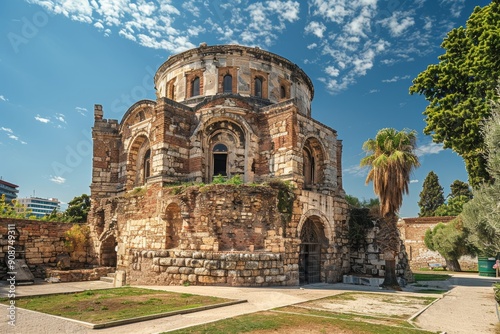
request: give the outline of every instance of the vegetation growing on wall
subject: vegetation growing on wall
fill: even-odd
[[[88,243],[90,230],[88,226],[84,225],[74,224],[65,234],[65,245],[68,252],[76,251],[80,251],[84,250]]]
[[[366,246],[366,237],[368,230],[374,226],[373,219],[370,214],[370,208],[351,208],[349,211],[348,235],[349,241],[352,247],[358,249],[358,248]]]

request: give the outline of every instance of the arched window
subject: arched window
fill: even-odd
[[[306,187],[310,187],[314,184],[315,172],[315,163],[314,158],[309,149],[305,148],[304,147],[303,154],[303,166],[304,186]]]
[[[151,172],[151,151],[152,150],[148,149],[145,154],[144,158],[143,171],[143,179],[145,183],[147,179],[150,176]]]
[[[214,146],[212,151],[213,155],[213,176],[221,175],[223,176],[227,176],[227,159],[228,151],[227,146],[221,143],[219,143]]]
[[[228,74],[224,76],[223,81],[223,92],[226,93],[232,93],[232,76],[229,74]]]
[[[282,99],[286,98],[286,89],[282,84],[280,87],[280,98]]]
[[[261,98],[262,98],[262,79],[258,77],[257,76],[254,80],[254,96]]]
[[[199,77],[195,77],[192,82],[191,91],[191,96],[196,96],[200,95],[200,79]]]

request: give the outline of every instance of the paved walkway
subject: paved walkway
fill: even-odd
[[[147,334],[167,331],[215,321],[241,315],[320,298],[349,291],[381,291],[377,288],[342,284],[316,284],[301,288],[297,287],[287,288],[249,288],[237,287],[167,286],[147,287],[164,290],[248,300],[247,303],[189,314],[176,316],[100,330],[92,330],[74,322],[36,312],[16,309],[16,327],[7,325],[7,307],[0,310],[0,333],[31,334],[59,333],[96,334],[121,333]],[[415,319],[418,326],[431,331],[444,331],[448,334],[471,333],[494,333],[495,324],[498,322],[491,284],[498,279],[480,277],[476,275],[456,275],[447,283],[456,287]],[[29,295],[76,291],[87,289],[109,288],[111,284],[99,281],[91,282],[46,284],[16,287],[16,294],[21,295]],[[5,286],[0,286],[0,296],[5,296],[7,291]]]

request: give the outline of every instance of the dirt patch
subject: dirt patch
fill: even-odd
[[[261,334],[280,333],[293,334],[316,333],[324,333],[347,334],[356,334],[360,332],[345,329],[340,327],[333,324],[328,325],[318,324],[312,323],[298,327],[292,327],[294,328],[289,327],[276,329],[262,330],[251,331],[252,334]]]
[[[368,316],[397,318],[402,319],[410,318],[414,314],[436,299],[431,297],[415,297],[396,294],[380,294],[358,293],[345,293],[339,295],[314,301],[303,303],[297,306],[332,312],[362,314]]]

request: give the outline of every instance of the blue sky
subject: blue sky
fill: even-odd
[[[156,70],[170,55],[195,47],[204,42],[210,45],[232,43],[259,47],[278,54],[299,65],[312,79],[316,90],[311,112],[313,117],[338,131],[339,139],[343,140],[343,176],[345,192],[364,200],[375,197],[371,184],[365,185],[366,170],[359,169],[363,142],[374,137],[379,129],[387,127],[415,129],[418,133],[419,153],[422,165],[412,176],[409,196],[405,196],[400,214],[404,217],[417,216],[419,209],[417,204],[424,179],[431,169],[437,174],[446,194],[455,179],[468,181],[463,160],[450,150],[445,150],[422,133],[425,123],[422,113],[428,104],[422,96],[409,96],[408,90],[412,80],[430,64],[437,63],[437,56],[443,53],[440,45],[448,30],[465,24],[475,5],[486,6],[490,1],[445,0],[387,1],[368,0],[246,1],[193,0],[189,1],[68,0],[20,1],[9,0],[0,2],[0,177],[19,186],[20,196],[58,197],[64,203],[83,193],[89,193],[91,178],[93,104],[102,104],[106,118],[119,119],[135,101],[146,98],[155,99],[153,77]]]

